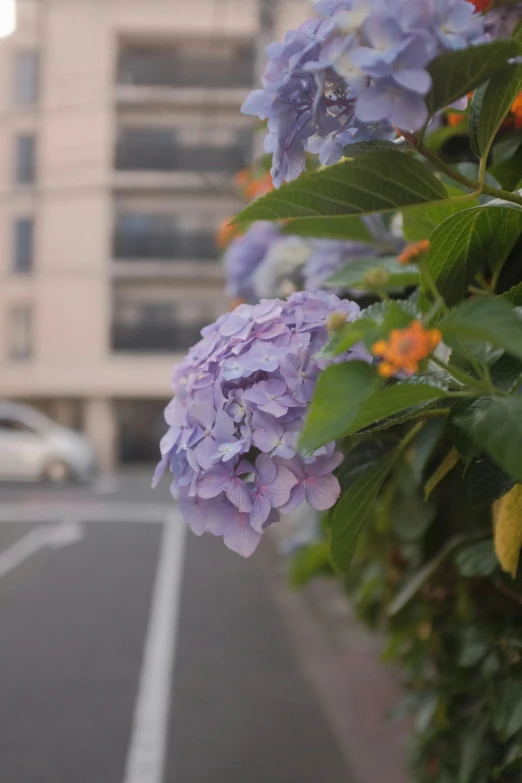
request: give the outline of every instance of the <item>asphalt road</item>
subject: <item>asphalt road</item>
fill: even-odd
[[[259,559],[242,560],[213,538],[188,535],[165,491],[153,496],[146,488],[147,476],[135,475],[114,483],[101,481],[91,490],[0,486],[0,783],[297,783],[351,783],[343,758],[311,687],[299,669],[298,652],[293,647]]]

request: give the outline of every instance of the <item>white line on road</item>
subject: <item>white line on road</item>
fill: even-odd
[[[56,522],[56,518],[79,517],[84,525],[93,522],[108,522],[137,523],[142,524],[163,522],[167,514],[172,512],[173,504],[149,503],[108,502],[84,500],[57,502],[39,502],[34,504],[17,502],[4,503],[0,504],[0,524]]]
[[[64,523],[47,527],[41,527],[31,531],[14,543],[11,547],[0,553],[0,578],[5,576],[32,556],[45,547],[58,548],[64,547],[83,539],[83,530],[77,522],[64,522]]]
[[[133,722],[133,727],[127,759],[124,783],[162,783],[164,775],[172,673],[174,664],[186,527],[178,514],[171,512],[166,518],[157,570],[153,597]]]

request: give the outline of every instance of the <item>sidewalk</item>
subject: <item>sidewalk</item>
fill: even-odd
[[[366,631],[355,618],[339,582],[334,579],[319,578],[300,590],[290,590],[286,580],[284,559],[285,541],[291,531],[280,526],[265,543],[263,562],[276,601],[284,617],[305,675],[313,685],[354,778],[359,783],[407,783],[406,752],[409,729],[408,721],[392,724],[386,717],[389,710],[401,700],[402,692],[396,673],[379,662],[382,643],[378,637]]]

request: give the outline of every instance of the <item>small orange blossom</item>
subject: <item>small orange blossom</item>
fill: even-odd
[[[520,92],[513,104],[511,108],[511,112],[514,116],[514,125],[516,129],[522,129],[522,92]]]
[[[264,176],[253,180],[245,187],[244,193],[247,199],[253,200],[269,192],[274,189],[272,178],[268,171]]]
[[[216,234],[216,245],[221,250],[225,249],[234,237],[238,236],[241,232],[240,226],[231,223],[232,217],[227,217],[220,225]]]
[[[378,373],[386,379],[401,371],[411,375],[417,371],[419,362],[430,354],[436,347],[443,337],[438,329],[424,329],[420,321],[415,320],[405,329],[392,330],[387,341],[381,340],[372,345],[372,353],[383,360],[378,367]]]
[[[428,252],[430,244],[428,239],[415,242],[407,245],[397,259],[402,264],[407,264],[417,260]]]

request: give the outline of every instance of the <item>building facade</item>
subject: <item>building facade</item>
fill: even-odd
[[[240,206],[233,187],[233,174],[250,163],[253,124],[238,111],[255,78],[261,19],[258,0],[19,0],[19,24],[15,35],[0,42],[0,397],[27,401],[42,408],[59,421],[83,429],[97,447],[103,467],[111,470],[119,459],[147,459],[164,428],[161,411],[169,397],[172,366],[197,339],[200,328],[226,310],[222,272],[214,242],[216,227]],[[276,37],[310,11],[306,2],[281,0],[276,15]]]

